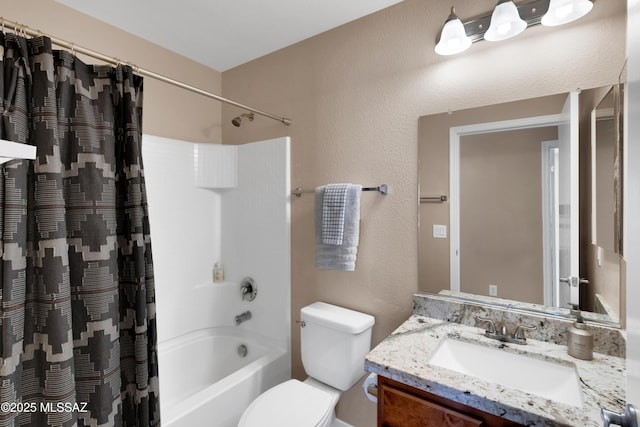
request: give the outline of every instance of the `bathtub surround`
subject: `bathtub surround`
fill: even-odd
[[[152,426],[160,423],[154,272],[141,153],[143,80],[129,66],[87,65],[70,52],[53,50],[47,37],[28,39],[12,34],[3,34],[2,41],[4,94],[2,138],[37,146],[37,155],[34,161],[14,160],[3,165],[0,184],[3,204],[1,209],[2,263],[2,378],[2,425],[23,426],[101,425]],[[54,411],[61,407],[80,410]]]
[[[255,397],[268,388],[290,378],[290,330],[289,141],[285,138],[236,146],[192,143],[145,135],[143,147],[156,265],[158,311],[163,313],[159,326],[159,360],[168,370],[185,371],[183,379],[173,376],[161,379],[160,387],[172,396],[161,404],[168,415],[163,420],[163,426],[205,425],[215,412],[219,427],[235,427],[243,411]],[[242,281],[250,276],[260,290],[253,301],[242,296]],[[191,363],[187,354],[200,350],[213,367],[199,368],[196,359]],[[212,269],[218,259],[225,268],[224,282],[213,282]],[[242,358],[237,352],[238,345],[246,345],[249,359]],[[236,325],[236,316],[241,316],[242,324]],[[177,397],[176,390],[187,392]],[[216,374],[204,375],[215,368]],[[254,348],[265,348],[257,353]]]
[[[155,251],[159,310],[166,314],[160,322],[160,343],[200,328],[235,325],[235,316],[249,309],[260,321],[252,323],[266,335],[271,336],[284,346],[288,345],[290,263],[289,258],[289,195],[288,158],[289,142],[287,138],[235,146],[193,143],[145,135],[143,149],[151,215],[151,228],[157,241]],[[242,301],[240,282],[247,276],[251,276],[262,290],[254,301]],[[238,288],[233,290],[212,281],[212,270],[218,259],[224,267],[225,283]],[[237,313],[231,310],[227,298],[238,299]],[[183,307],[191,314],[187,316],[175,307]],[[178,231],[175,219],[180,219]]]
[[[252,278],[260,290],[254,300],[242,299],[241,290],[237,290],[241,308],[236,315],[246,310],[252,311],[253,319],[242,324],[242,328],[250,328],[271,339],[290,354],[290,332],[291,316],[290,311],[291,271],[290,224],[290,138],[285,137],[238,146],[238,187],[222,192],[221,219],[221,259],[225,266],[225,279],[239,284],[247,276]]]
[[[194,185],[199,188],[220,190],[238,188],[238,146],[231,146],[208,144],[195,144],[193,147],[193,163],[187,164],[193,169],[183,171],[187,180],[193,173],[194,179]]]
[[[219,213],[221,206],[221,194],[194,186],[193,165],[197,144],[144,135],[142,149],[150,215],[150,228],[154,238],[154,254],[158,311],[163,314],[158,321],[158,342],[164,342],[199,328],[211,326],[219,312],[211,301],[215,295],[212,285],[212,272],[215,261],[222,260],[219,242],[221,238],[221,221]],[[230,313],[229,326],[233,325],[233,316],[239,313]],[[217,289],[219,294],[226,295],[227,288]]]

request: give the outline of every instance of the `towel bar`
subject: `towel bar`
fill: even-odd
[[[374,187],[364,187],[363,186],[362,191],[376,191],[382,194],[383,195],[387,195],[388,193],[388,189],[387,184],[381,184],[380,186]],[[312,190],[304,190],[300,187],[295,188],[297,189],[291,191],[291,193],[297,197],[301,197],[303,193],[314,193],[316,189]]]
[[[441,195],[437,196],[421,196],[420,199],[420,203],[431,202],[446,202],[448,199],[447,195]]]

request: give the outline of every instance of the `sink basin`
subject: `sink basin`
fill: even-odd
[[[452,370],[498,384],[508,388],[516,389],[573,406],[582,407],[583,402],[579,377],[575,365],[568,365],[539,359],[498,349],[447,337],[441,342],[428,361],[429,364]]]

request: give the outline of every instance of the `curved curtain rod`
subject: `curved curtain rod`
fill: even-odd
[[[73,43],[28,27],[22,24],[0,17],[3,32],[6,27],[10,29],[12,28],[16,34],[23,34],[32,37],[45,36],[51,39],[52,43],[75,52],[77,52],[116,66],[121,64],[131,66],[138,75],[152,78],[213,99],[280,122],[286,125],[290,125],[291,121],[289,118],[281,117],[234,101],[193,86],[167,77],[149,70],[139,67],[135,65],[84,47],[78,46]]]

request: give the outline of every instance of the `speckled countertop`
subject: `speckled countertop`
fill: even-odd
[[[525,345],[507,344],[485,337],[483,329],[414,314],[366,356],[365,363],[366,370],[406,384],[527,426],[563,426],[598,427],[602,425],[600,411],[602,407],[617,411],[624,411],[625,399],[625,385],[624,380],[625,362],[623,358],[596,353],[592,361],[584,361],[567,355],[566,346],[532,339]],[[500,385],[429,364],[428,360],[443,339],[448,337],[455,338],[530,356],[576,366],[582,387],[583,407],[578,407],[553,401],[515,389],[508,389]],[[500,369],[489,365],[491,360],[487,360],[488,369]]]

